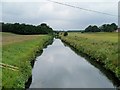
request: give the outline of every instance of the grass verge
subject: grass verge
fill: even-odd
[[[84,33],[86,34],[78,33],[70,33],[68,34],[70,35],[66,36],[61,35],[62,42],[63,41],[65,42],[77,50],[78,52],[86,54],[87,56],[96,61],[103,64],[104,67],[109,70],[113,72],[113,74],[114,72],[116,76],[120,81],[120,60],[118,58],[118,33]]]
[[[5,34],[5,36],[3,33],[3,39],[2,56],[2,60],[1,64],[5,64],[3,65],[5,66],[1,65],[2,67],[2,88],[25,88],[25,81],[26,83],[28,79],[31,75],[31,71],[32,69],[31,65],[31,61],[35,59],[36,55],[36,53],[41,53],[43,52],[39,52],[48,44],[48,42],[52,41],[52,36],[44,35],[37,35],[33,36],[29,35],[28,36],[22,35],[9,35],[9,36]],[[9,42],[8,44],[6,41],[6,40]],[[19,40],[20,39],[22,40]]]

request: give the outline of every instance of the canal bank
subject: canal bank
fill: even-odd
[[[83,57],[90,63],[95,67],[99,69],[110,81],[111,79],[111,81],[116,87],[120,87],[120,79],[119,81],[118,77],[116,77],[115,73],[114,73],[108,69],[107,69],[104,67],[103,66],[104,64],[97,61],[92,58],[92,60],[87,54],[77,51],[79,50],[75,50],[77,49],[72,46],[68,44],[70,43],[64,42],[62,39],[62,41],[64,44],[65,45],[69,47],[77,54]]]
[[[67,46],[66,46],[62,43],[60,39],[54,39],[54,40],[53,44],[49,46],[45,49],[44,49],[42,54],[36,58],[36,59],[32,72],[32,82],[30,86],[30,88],[114,88],[116,87],[112,81],[108,79],[106,75],[100,70],[87,61],[85,58],[78,55],[72,50]]]
[[[119,55],[117,54],[119,53],[118,50],[118,43],[117,38],[118,40],[117,33],[84,33],[86,34],[78,33],[69,33],[69,35],[65,37],[61,35],[61,40],[63,41],[72,47],[77,51],[80,53],[82,53],[86,55],[91,59],[96,62],[97,62],[102,65],[102,66],[108,70],[110,70],[120,81],[120,60],[118,58]],[[104,37],[106,38],[103,38]]]
[[[48,42],[54,37],[47,35],[22,35],[10,34],[8,38],[8,35],[7,37],[4,37],[8,39],[3,39],[2,56],[2,64],[1,62],[2,70],[2,89],[12,88],[14,89],[21,88],[25,88],[25,81],[26,83],[28,79],[31,75],[32,68],[31,65],[31,61],[34,60],[35,60],[37,53],[42,53],[42,51],[41,51],[46,44],[48,44]],[[7,40],[9,40],[10,43],[9,44]]]
[[[47,46],[52,44],[53,42],[53,36],[50,36],[52,37],[48,39],[50,40],[45,41],[43,45],[43,46],[42,50],[41,48],[36,51],[35,54],[34,58],[30,61],[32,69],[34,67],[35,59],[36,57],[41,55],[43,53],[43,49],[47,48]],[[25,84],[25,89],[28,89],[30,87],[32,80],[32,75],[30,75],[26,83]],[[31,71],[32,71],[32,70],[31,69]]]

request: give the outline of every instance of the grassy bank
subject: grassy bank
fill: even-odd
[[[48,45],[48,42],[52,40],[52,37],[47,35],[19,35],[7,33],[3,33],[3,34],[2,38],[3,36],[2,44],[3,42],[2,53],[2,61],[1,66],[3,66],[2,69],[2,87],[5,88],[24,88],[25,86],[25,82],[27,81],[31,74],[31,68],[32,70],[31,64],[30,62],[35,59],[36,55],[36,52],[37,54],[40,50],[42,53],[42,50],[47,43]]]
[[[118,77],[120,80],[120,60],[118,58],[118,33],[83,33],[85,34],[79,33],[70,33],[68,34],[70,35],[66,36],[61,35],[61,39],[68,44],[76,49],[77,51],[85,54],[92,59],[103,64],[103,65],[106,69],[110,70],[115,73],[116,77]]]

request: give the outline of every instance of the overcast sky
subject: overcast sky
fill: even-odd
[[[45,23],[46,23],[54,29],[64,30],[73,29],[84,29],[89,25],[101,25],[105,23],[114,23],[118,24],[118,17],[116,16],[110,16],[96,13],[82,10],[75,8],[70,7],[62,5],[47,1],[48,0],[3,0],[2,3],[2,21],[5,22],[15,23],[16,22],[29,24],[38,25],[44,22]],[[52,1],[56,1],[72,5],[83,8],[97,11],[101,12],[110,13],[108,14],[118,15],[118,1],[120,0],[54,0]]]

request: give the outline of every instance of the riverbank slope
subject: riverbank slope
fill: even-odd
[[[32,67],[31,66],[31,61],[35,60],[36,54],[41,53],[42,53],[43,48],[49,43],[52,42],[52,36],[46,35],[19,35],[8,33],[2,33],[2,63],[1,61],[0,66],[2,66],[2,88],[25,88],[25,84],[30,76],[31,76]]]
[[[86,54],[88,57],[98,62],[99,63],[103,64],[104,67],[109,70],[115,73],[116,77],[118,77],[120,81],[120,60],[118,58],[118,33],[106,33],[102,32],[104,33],[69,33],[68,36],[66,36],[60,35],[62,40],[63,41],[71,46],[77,50],[78,52]]]

